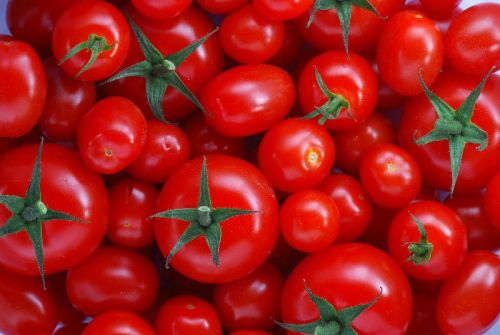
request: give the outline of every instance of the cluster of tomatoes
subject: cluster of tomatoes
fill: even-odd
[[[238,0],[9,0],[6,15],[11,35],[0,36],[0,335],[260,335],[283,334],[334,335],[474,335],[486,332],[500,315],[500,229],[500,77],[496,71],[500,66],[500,3],[483,3],[459,10],[460,0]]]

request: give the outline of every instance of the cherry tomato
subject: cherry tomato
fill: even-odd
[[[497,173],[490,181],[487,187],[484,200],[484,204],[486,212],[488,216],[492,223],[496,226],[499,231],[500,229],[500,206],[497,205],[500,203],[500,173]]]
[[[438,1],[428,0],[419,0],[422,4],[426,12],[433,17],[443,17],[448,15],[453,12],[453,10],[459,6],[462,0],[442,0]]]
[[[155,335],[154,331],[149,324],[137,315],[129,312],[121,311],[111,311],[100,315],[93,319],[84,330],[81,335],[121,335],[125,334],[130,335]]]
[[[403,105],[406,98],[397,93],[386,84],[381,78],[377,62],[376,56],[376,52],[372,52],[366,56],[367,60],[370,64],[374,72],[377,77],[378,83],[378,90],[376,108],[383,111],[395,109]]]
[[[156,20],[167,19],[174,17],[180,14],[188,8],[191,4],[193,0],[174,0],[176,1],[168,0],[132,0],[131,2],[134,7],[143,15]]]
[[[250,0],[196,0],[197,4],[205,10],[210,13],[215,14],[227,14],[235,11],[246,4]]]
[[[449,12],[445,13],[437,13],[430,11],[425,7],[422,4],[420,0],[411,0],[406,2],[405,9],[418,11],[422,12],[426,15],[433,19],[444,36],[447,32],[450,25],[454,18],[460,14],[463,10],[459,7],[457,7]],[[454,0],[445,0],[443,1],[435,2],[436,5],[443,4],[446,6],[446,3],[450,4],[450,1],[456,1]],[[430,1],[427,1],[429,4],[430,6]]]
[[[442,335],[437,322],[435,313],[436,309],[437,297],[428,293],[414,292],[413,297],[413,312],[411,321],[407,331],[406,335]]]
[[[314,2],[314,0],[253,0],[253,4],[258,11],[270,19],[275,20],[289,20],[300,16],[305,13]]]

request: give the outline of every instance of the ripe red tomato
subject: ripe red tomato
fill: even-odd
[[[370,64],[374,72],[377,77],[378,82],[378,86],[377,101],[376,108],[381,111],[386,111],[396,109],[400,107],[404,104],[406,97],[402,96],[389,87],[381,78],[377,62],[376,50],[365,57]]]
[[[274,335],[268,332],[259,331],[251,330],[239,330],[241,331],[232,332],[228,335]]]
[[[500,203],[500,173],[497,173],[490,181],[487,187],[484,200],[484,204],[486,212],[488,216],[492,223],[496,226],[499,231],[500,229],[500,206],[497,205]]]
[[[227,14],[235,11],[239,8],[246,4],[250,0],[196,0],[197,4],[205,10],[210,13],[215,14]]]
[[[419,0],[425,10],[430,16],[439,18],[444,17],[448,15],[454,11],[454,9],[458,7],[463,0],[442,0],[438,1],[428,0]]]
[[[168,0],[132,0],[131,2],[134,7],[143,15],[153,19],[159,20],[172,18],[180,14],[188,8],[191,4],[193,0],[174,0],[176,1]]]
[[[257,134],[266,130],[284,118],[289,112],[293,106],[295,98],[295,89],[293,81],[287,72],[275,66],[264,64],[251,64],[235,67],[222,73],[213,79],[204,89],[201,96],[201,102],[205,109],[205,117],[209,126],[221,134],[232,137],[242,137]]]
[[[289,67],[299,56],[304,50],[304,44],[303,40],[299,34],[298,34],[297,30],[291,21],[284,22],[285,29],[285,33],[283,42],[277,52],[268,62],[268,63],[276,65],[285,68]]]
[[[0,40],[0,81],[0,92],[2,92],[0,99],[0,137],[21,137],[30,131],[36,124],[42,112],[45,103],[47,88],[47,78],[42,64],[39,58],[31,46],[23,42],[17,41],[8,41]]]
[[[411,0],[406,2],[405,9],[419,11],[423,13],[433,19],[444,36],[447,32],[450,25],[454,18],[460,14],[463,10],[459,7],[455,8],[449,12],[445,13],[441,13],[433,12],[432,9],[430,10],[423,6],[420,0]],[[457,1],[455,0],[446,0],[442,1],[435,2],[432,5],[438,6],[443,3],[446,7],[446,4],[450,5],[450,1]],[[427,0],[427,1],[431,7],[431,3]]]
[[[137,106],[130,100],[120,97],[109,97],[99,101],[90,111],[84,115],[79,124],[77,136],[77,141],[80,154],[83,160],[89,167],[98,172],[104,174],[112,174],[120,171],[124,169],[139,156],[146,142],[147,130],[147,126],[145,118]]]
[[[418,292],[413,292],[413,312],[411,321],[407,331],[406,335],[442,335],[436,320],[436,309],[437,297],[428,293]]]
[[[423,90],[419,81],[419,71],[421,70],[423,79],[428,86],[433,84],[441,70],[444,58],[444,49],[443,38],[435,22],[417,11],[405,10],[391,17],[382,31],[377,51],[377,62],[382,80],[394,91],[405,96],[415,96],[421,94]]]
[[[111,311],[100,315],[93,319],[84,330],[81,335],[123,335],[124,333],[128,335],[155,335],[154,331],[149,324],[137,315],[129,312],[121,311]]]
[[[314,2],[314,0],[253,0],[253,4],[258,11],[270,19],[275,20],[282,20],[280,21],[289,20],[298,17],[305,13]]]

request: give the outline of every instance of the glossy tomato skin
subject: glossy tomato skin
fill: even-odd
[[[382,32],[377,51],[377,62],[382,80],[394,91],[404,96],[416,96],[423,92],[419,80],[419,71],[421,70],[424,81],[429,87],[435,81],[442,68],[444,57],[444,45],[442,35],[434,21],[428,18],[418,11],[404,10],[390,18]]]
[[[65,73],[57,64],[53,58],[49,58],[44,62],[44,66],[47,77],[47,95],[44,109],[38,123],[41,132],[47,137],[55,141],[68,141],[73,140],[76,136],[79,121],[84,114],[93,107],[96,102],[96,91],[94,83],[75,80]]]
[[[254,214],[235,217],[221,223],[222,237],[219,256],[220,260],[219,266],[214,265],[205,239],[200,237],[185,245],[172,259],[171,266],[187,277],[201,282],[214,283],[228,282],[243,277],[260,266],[270,254],[276,242],[278,231],[278,206],[276,197],[269,183],[258,169],[242,160],[228,156],[218,155],[209,155],[207,159],[208,181],[213,208],[224,207],[258,211]],[[158,200],[157,212],[175,208],[197,208],[202,159],[198,158],[188,162],[177,170],[164,185]],[[163,254],[167,255],[188,225],[187,222],[171,219],[156,219],[156,240]]]
[[[205,10],[210,13],[215,14],[227,14],[235,11],[250,1],[248,0],[196,0],[197,4]]]
[[[44,147],[41,162],[41,187],[42,201],[49,208],[67,213],[75,217],[82,219],[85,223],[63,221],[49,221],[42,225],[44,259],[44,270],[46,274],[62,271],[78,264],[90,255],[99,245],[105,234],[108,218],[108,201],[104,184],[99,176],[88,169],[83,163],[76,152],[72,150],[59,145],[47,143]],[[0,194],[25,196],[39,144],[30,144],[18,147],[3,154],[0,158]],[[0,238],[0,263],[3,267],[15,272],[32,275],[39,275],[39,270],[37,265],[32,243],[25,232]],[[0,221],[3,225],[11,215],[3,206],[0,210]]]
[[[500,206],[497,205],[500,203],[500,173],[498,173],[489,181],[485,195],[484,202],[485,209],[488,216],[491,221],[497,228],[500,232]]]
[[[80,121],[77,136],[77,142],[80,153],[83,160],[88,166],[97,172],[104,174],[112,174],[121,171],[137,158],[145,144],[147,136],[147,126],[145,118],[137,106],[130,100],[120,97],[109,97],[99,101],[90,111],[88,111]]]
[[[0,41],[0,76],[2,79],[0,82],[0,90],[2,94],[0,98],[0,137],[19,137],[25,135],[34,127],[40,116],[44,107],[47,89],[47,78],[42,64],[38,56],[32,47],[24,42],[16,41]]]
[[[437,297],[428,293],[420,292],[413,292],[413,307],[412,318],[409,326],[406,335],[442,335],[436,320],[436,309]]]
[[[433,201],[421,201],[409,205],[402,209],[392,222],[388,234],[388,247],[391,254],[408,274],[418,279],[425,280],[442,280],[451,276],[461,265],[467,253],[467,234],[466,227],[456,213],[440,203]],[[408,243],[420,241],[421,235],[416,224],[410,214],[414,215],[422,224],[427,234],[428,242],[432,244],[433,248],[429,262],[424,264],[415,264],[411,261],[407,261],[409,254]]]
[[[253,4],[258,11],[270,19],[275,20],[281,20],[281,21],[293,19],[300,16],[305,13],[314,2],[314,0],[253,0]]]
[[[188,161],[190,154],[190,141],[184,132],[176,126],[171,124],[166,124],[156,120],[147,120],[147,135],[145,143],[137,158],[128,166],[126,170],[128,174],[138,179],[154,183],[160,183],[165,181],[179,166]]]
[[[419,0],[422,4],[423,7],[428,14],[433,17],[444,17],[448,15],[454,11],[454,9],[458,7],[463,0],[443,0],[439,1],[427,0]]]
[[[0,333],[12,335],[21,335],[32,334],[36,332],[46,332],[51,333],[54,329],[59,319],[56,300],[52,289],[44,290],[39,278],[33,277],[28,277],[11,273],[0,267],[0,308],[2,311],[0,318]]]
[[[105,312],[120,310],[139,313],[144,311],[153,304],[159,285],[159,278],[158,273],[153,263],[145,257],[138,253],[124,249],[104,245],[82,263],[68,271],[66,282],[66,290],[71,303],[87,315],[95,316]]]
[[[100,315],[93,319],[83,331],[81,335],[121,335],[125,334],[130,335],[156,335],[153,329],[149,324],[136,314],[124,311],[111,311]]]
[[[375,50],[367,55],[365,55],[373,70],[377,77],[378,83],[378,88],[376,108],[380,111],[386,111],[395,109],[403,105],[406,98],[397,93],[392,89],[382,80],[378,66],[376,56],[376,50]]]
[[[322,252],[313,254],[302,260],[289,276],[286,282],[282,297],[281,306],[282,321],[288,323],[305,323],[319,319],[318,311],[305,292],[304,281],[312,292],[333,304],[338,310],[348,307],[369,302],[382,292],[381,297],[372,307],[366,310],[357,317],[352,324],[354,329],[361,335],[374,334],[404,334],[411,318],[412,298],[409,284],[404,274],[395,262],[386,254],[380,250],[365,244],[355,243],[348,243],[333,246]],[[296,333],[286,332],[291,335]]]
[[[132,0],[132,5],[143,15],[156,20],[166,19],[177,16],[187,9],[191,4],[193,0],[179,0],[171,1],[165,0],[161,1],[155,0]]]
[[[296,118],[283,120],[268,131],[264,136],[259,146],[258,153],[258,160],[260,169],[276,190],[289,193],[312,188],[319,184],[329,173],[333,166],[335,158],[335,148],[332,138],[326,129],[312,120],[303,120]]]
[[[466,193],[482,189],[500,168],[500,117],[500,97],[497,93],[500,89],[500,76],[494,75],[487,82],[475,106],[472,118],[472,122],[488,134],[488,147],[482,151],[477,151],[475,144],[466,144],[455,189],[455,193]],[[449,190],[451,183],[451,175],[449,155],[449,146],[447,141],[435,142],[420,146],[414,143],[414,137],[419,138],[429,132],[434,126],[437,116],[436,112],[425,96],[422,95],[408,100],[402,115],[399,131],[400,145],[415,158],[421,169],[425,182],[434,188]],[[480,81],[477,77],[468,77],[461,74],[449,72],[444,72],[432,88],[433,92],[440,97],[453,108],[457,109]]]
[[[477,335],[482,334],[495,323],[499,316],[500,304],[500,257],[492,253],[485,251],[478,250],[469,254],[462,265],[453,276],[448,279],[443,286],[439,294],[436,311],[437,319],[440,327],[444,334],[469,335]]]
[[[470,7],[456,17],[452,22],[448,30],[445,41],[447,59],[456,70],[469,75],[479,75],[487,73],[492,66],[500,67],[500,28],[498,24],[500,17],[500,4],[496,3],[483,3]]]
[[[235,67],[222,73],[213,79],[204,89],[201,96],[201,102],[205,109],[205,117],[209,126],[221,134],[231,137],[242,137],[257,134],[266,130],[284,118],[292,108],[295,100],[295,89],[293,81],[288,73],[276,66],[265,64],[251,64]]]
[[[279,319],[280,303],[281,295],[284,283],[283,276],[278,269],[269,264],[265,264],[247,276],[235,281],[229,283],[217,285],[214,292],[213,299],[213,304],[221,319],[222,326],[229,331],[234,331],[244,329],[267,330],[273,329],[275,325],[273,321]]]
[[[320,106],[324,105],[328,100],[327,96],[320,89],[315,76],[315,67],[319,72],[323,80],[330,91],[334,93],[342,96],[349,102],[351,117],[345,108],[344,108],[336,119],[326,121],[325,126],[331,130],[339,130],[354,129],[368,119],[374,109],[377,99],[377,78],[370,65],[365,59],[352,52],[350,52],[347,58],[344,51],[333,51],[323,53],[313,58],[305,67],[300,76],[298,85],[299,99],[303,113],[308,114]]]
[[[212,305],[202,299],[193,296],[185,295],[181,295],[167,301],[160,309],[157,315],[155,323],[156,335],[188,335],[192,334],[201,335],[222,335],[222,331],[220,322],[217,313]]]

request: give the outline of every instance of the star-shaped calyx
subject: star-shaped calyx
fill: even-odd
[[[162,105],[164,95],[169,85],[174,88],[198,107],[199,109],[204,110],[202,105],[196,97],[182,81],[176,71],[176,70],[186,59],[190,55],[204,42],[218,30],[216,29],[208,34],[184,48],[174,53],[164,57],[159,50],[154,46],[131,18],[129,15],[126,15],[132,29],[138,41],[146,60],[137,63],[118,73],[99,84],[104,84],[128,77],[143,77],[146,81],[146,93],[147,101],[155,117],[162,122],[168,123],[165,118]]]
[[[198,204],[196,208],[187,208],[173,209],[155,214],[151,217],[158,218],[179,219],[190,223],[170,252],[166,259],[166,263],[167,267],[174,255],[184,246],[200,236],[204,237],[209,248],[212,256],[213,263],[217,266],[219,265],[219,251],[222,235],[220,224],[229,219],[236,216],[247,215],[257,213],[257,211],[234,208],[213,208],[211,200],[208,179],[206,157],[203,157],[200,179],[200,184],[198,200]]]
[[[352,8],[354,6],[367,10],[373,13],[379,17],[381,16],[373,5],[367,0],[315,0],[313,5],[313,9],[311,13],[308,21],[305,27],[309,28],[313,21],[314,21],[315,15],[318,11],[336,9],[337,15],[341,24],[342,34],[344,46],[346,53],[348,53],[348,36],[350,27]]]
[[[0,203],[4,205],[12,214],[12,215],[0,229],[0,238],[9,235],[25,231],[30,239],[34,249],[39,270],[41,275],[43,285],[45,289],[45,282],[43,258],[43,248],[42,227],[43,223],[53,220],[57,220],[76,221],[81,222],[81,220],[68,214],[50,209],[42,202],[40,185],[41,177],[41,159],[43,144],[42,138],[35,161],[29,185],[24,198],[19,196],[11,195],[0,195]]]
[[[287,330],[303,334],[312,335],[355,335],[359,334],[352,328],[352,323],[358,316],[377,302],[382,293],[382,288],[378,296],[368,303],[345,308],[341,310],[337,311],[335,307],[326,300],[314,294],[307,286],[305,282],[304,283],[306,292],[311,300],[319,311],[320,316],[319,320],[304,324],[293,324],[283,323],[275,321],[279,326]]]
[[[410,261],[416,265],[422,265],[426,264],[430,261],[432,254],[433,248],[433,244],[428,242],[427,234],[425,228],[421,222],[416,216],[411,213],[409,213],[412,219],[417,226],[420,234],[420,242],[412,242],[408,243],[408,249],[410,253],[406,261]]]
[[[494,69],[493,67],[486,75],[479,84],[464,101],[459,108],[455,110],[439,97],[429,90],[422,77],[422,71],[419,72],[419,80],[426,96],[433,106],[438,117],[431,131],[418,139],[415,138],[415,143],[419,145],[425,145],[429,143],[440,141],[448,141],[449,145],[452,183],[450,192],[453,194],[456,184],[461,164],[464,148],[467,143],[477,144],[476,150],[481,151],[487,148],[488,144],[488,134],[482,129],[473,123],[471,120],[474,111],[474,107],[480,95],[483,88]]]

